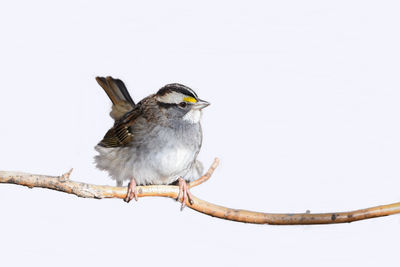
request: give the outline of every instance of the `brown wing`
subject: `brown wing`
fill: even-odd
[[[106,134],[103,138],[98,145],[105,147],[124,147],[129,145],[132,141],[134,137],[130,129],[130,127],[135,121],[141,113],[141,105],[137,104],[134,109],[124,115],[120,120],[116,121],[114,125]]]

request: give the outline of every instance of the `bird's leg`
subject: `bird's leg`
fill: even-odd
[[[138,198],[138,194],[136,186],[136,182],[133,177],[131,179],[128,185],[128,189],[126,198],[123,200],[128,203],[129,203],[134,197],[137,202]]]
[[[193,204],[193,202],[189,187],[184,179],[180,177],[178,180],[179,184],[179,193],[177,199],[179,201],[181,200],[182,203],[181,210],[186,206],[186,201],[188,200],[190,204]]]

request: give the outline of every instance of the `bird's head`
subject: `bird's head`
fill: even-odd
[[[211,104],[206,101],[199,99],[197,95],[193,90],[186,86],[176,83],[172,83],[174,84],[169,84],[163,87],[156,93],[156,97],[157,103],[161,108],[165,110],[169,117],[176,119],[181,119],[186,122],[191,123],[197,123],[201,120],[202,109]]]

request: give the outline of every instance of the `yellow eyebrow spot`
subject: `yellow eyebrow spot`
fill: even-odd
[[[186,102],[196,103],[197,101],[195,98],[191,97],[184,97],[183,101],[184,100]]]

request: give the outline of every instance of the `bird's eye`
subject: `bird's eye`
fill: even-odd
[[[188,105],[187,104],[186,102],[182,102],[178,105],[182,108],[184,108]]]

